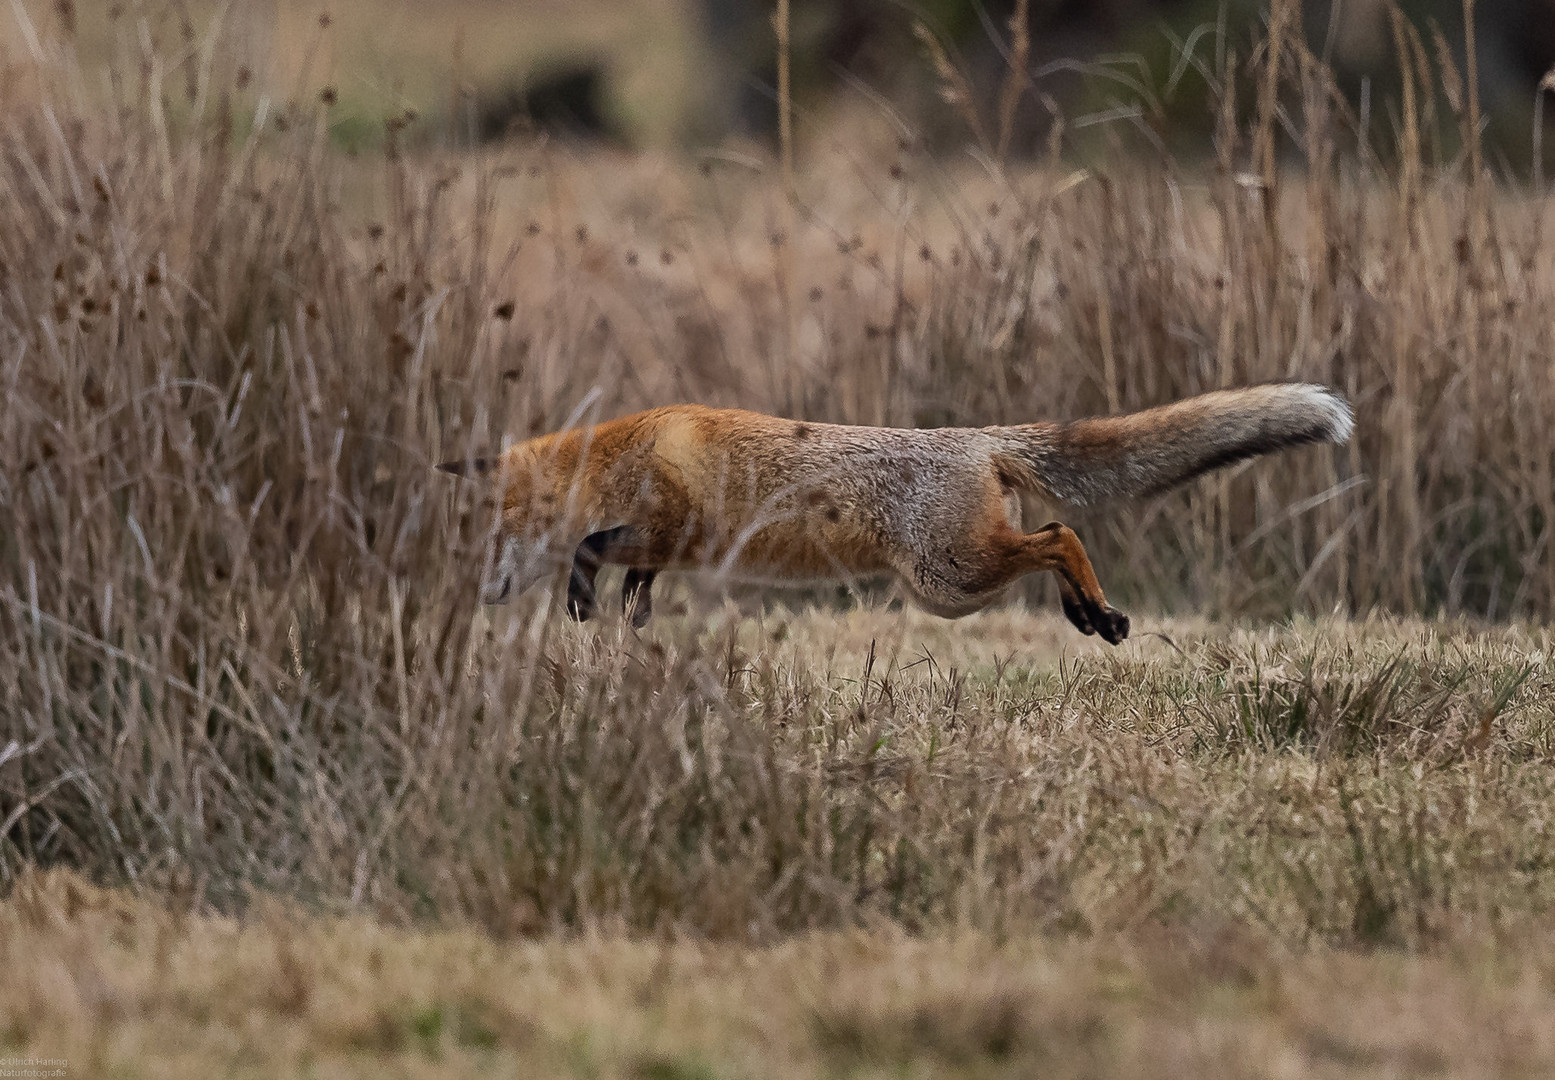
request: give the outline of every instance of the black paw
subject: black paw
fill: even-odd
[[[1130,630],[1130,621],[1127,615],[1107,605],[1101,605],[1089,614],[1096,631],[1104,640],[1113,645],[1117,645],[1127,638]]]
[[[651,617],[651,603],[645,598],[631,608],[630,619],[631,625],[636,629],[641,629],[647,625]]]
[[[1060,595],[1064,613],[1071,623],[1082,633],[1088,635],[1098,635],[1110,644],[1116,645],[1127,638],[1130,628],[1130,621],[1127,615],[1105,604],[1092,603],[1079,596]]]
[[[1061,602],[1064,613],[1068,619],[1082,634],[1091,635],[1096,634],[1096,629],[1084,605],[1076,598],[1072,598],[1066,593],[1061,595]]]
[[[574,621],[581,622],[591,619],[596,611],[597,603],[594,589],[590,583],[585,582],[575,573],[569,584],[566,602],[567,613]]]
[[[628,570],[622,589],[623,610],[628,614],[633,628],[642,629],[651,618],[652,610],[651,588],[657,572],[650,570],[641,570],[634,568]]]

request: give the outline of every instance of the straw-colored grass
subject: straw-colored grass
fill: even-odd
[[[274,906],[242,923],[166,910],[93,889],[69,874],[25,878],[0,908],[2,1067],[38,1062],[36,1075],[184,1078],[304,1076],[702,1078],[941,1077],[1538,1077],[1555,1069],[1555,964],[1547,927],[1514,954],[1452,949],[1431,956],[1285,948],[1254,931],[1223,924],[1145,928],[1125,935],[993,937],[966,929],[920,939],[889,928],[799,936],[759,949],[695,941],[657,942],[608,936],[507,942],[462,930],[398,931],[363,918],[319,919]]]
[[[675,1076],[962,1070],[969,1075],[1152,1075],[1163,1061],[1234,1075],[1540,1072],[1547,1065],[1552,695],[1547,624],[1555,610],[1555,373],[1544,203],[1475,173],[1401,115],[1400,146],[1368,154],[1294,39],[1261,53],[1252,102],[1220,95],[1219,158],[1197,174],[1161,158],[1071,166],[946,163],[854,116],[823,132],[798,124],[793,204],[772,161],[731,152],[690,163],[526,143],[481,157],[427,151],[410,117],[389,116],[382,158],[346,157],[330,142],[331,103],[268,101],[197,39],[174,58],[126,38],[104,77],[82,75],[64,50],[33,59],[0,126],[0,876],[0,1051],[69,1058],[78,1072],[229,1073],[253,1051],[255,1073],[369,1071],[392,1052],[403,1071]],[[1276,377],[1333,383],[1356,404],[1356,440],[1254,463],[1155,502],[1069,514],[1137,635],[1111,652],[1043,613],[1048,585],[1034,582],[1004,608],[951,624],[905,610],[884,590],[722,595],[691,581],[670,584],[650,629],[567,624],[544,595],[492,614],[474,604],[487,521],[478,494],[427,466],[567,421],[687,398],[821,420],[918,425],[1059,419],[1150,405],[1200,390]]]

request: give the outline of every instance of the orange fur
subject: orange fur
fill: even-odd
[[[1321,387],[1291,384],[1217,392],[1130,416],[1055,425],[919,430],[813,424],[742,411],[681,404],[531,439],[482,464],[498,474],[502,510],[483,599],[495,603],[570,566],[569,609],[582,619],[593,611],[595,574],[602,564],[632,567],[626,590],[638,622],[647,617],[653,575],[663,569],[705,568],[747,580],[786,582],[894,573],[929,611],[954,618],[988,605],[1009,583],[1029,572],[1052,571],[1058,576],[1065,612],[1080,629],[1116,643],[1128,634],[1128,618],[1109,606],[1078,537],[1058,522],[1028,534],[1020,531],[1018,490],[1038,490],[1071,501],[1158,491],[1227,462],[1303,442],[1346,439],[1351,421],[1347,404]],[[441,466],[461,473],[461,462]]]

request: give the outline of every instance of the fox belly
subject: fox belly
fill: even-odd
[[[839,580],[888,572],[892,567],[877,546],[855,531],[837,528],[816,528],[803,519],[741,530],[726,539],[714,542],[679,564],[681,569],[704,568],[740,581],[752,583],[791,584]]]
[[[651,550],[640,552],[641,565],[680,569],[707,567],[738,579],[773,582],[826,581],[885,573],[909,573],[921,546],[953,547],[987,517],[1019,523],[1018,497],[998,480],[982,437],[977,433],[864,428],[802,423],[752,414],[694,411],[666,416],[654,429],[643,473],[616,487]]]
[[[815,495],[769,500],[755,507],[734,505],[744,500],[720,498],[694,500],[676,484],[661,485],[659,498],[621,514],[626,541],[614,547],[604,558],[605,563],[642,568],[711,571],[739,581],[776,584],[836,580],[892,571],[889,542],[878,523],[863,519],[868,516],[827,496]]]

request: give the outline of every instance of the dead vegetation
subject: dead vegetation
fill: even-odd
[[[1286,947],[1251,928],[1209,922],[1095,935],[991,935],[962,928],[920,938],[889,928],[796,936],[757,948],[694,940],[648,941],[606,935],[507,942],[464,930],[395,930],[363,917],[323,920],[275,905],[241,922],[165,908],[90,887],[70,873],[25,874],[0,907],[0,1013],[7,1061],[61,1062],[67,1075],[461,1077],[491,1076],[663,1078],[887,1076],[1008,1077],[1539,1076],[1555,1066],[1555,1001],[1549,930],[1538,928],[1511,954],[1462,947],[1417,954]]]
[[[1407,110],[1390,154],[1340,153],[1353,133],[1318,68],[1289,41],[1263,103],[1221,97],[1219,158],[1195,174],[1166,159],[973,171],[927,159],[907,135],[813,134],[791,211],[768,160],[729,152],[695,167],[529,146],[479,160],[406,151],[411,116],[390,116],[383,160],[343,157],[329,142],[329,102],[264,103],[200,47],[173,61],[126,42],[107,74],[111,109],[59,51],[38,57],[0,130],[0,461],[0,856],[7,979],[0,1047],[67,1046],[73,1060],[165,1062],[145,1018],[255,1008],[281,1025],[274,1054],[416,1051],[448,1062],[540,1045],[544,1069],[644,1076],[789,1075],[924,1059],[971,1070],[1073,1060],[1147,1071],[1163,1028],[1200,1015],[1206,1042],[1167,1042],[1204,1067],[1289,1051],[1330,1071],[1475,1070],[1449,1025],[1382,1042],[1317,990],[1331,977],[1414,1007],[1410,980],[1462,975],[1424,1015],[1543,1017],[1552,857],[1549,633],[1520,627],[1555,616],[1555,395],[1545,203],[1423,138]],[[890,597],[824,595],[723,606],[684,588],[652,633],[563,623],[539,600],[493,618],[474,609],[481,508],[427,464],[583,417],[687,398],[861,424],[982,424],[1123,410],[1214,387],[1282,377],[1328,382],[1349,393],[1360,421],[1352,448],[1303,451],[1147,504],[1073,515],[1114,598],[1147,634],[1108,654],[1019,606],[949,625],[895,610]],[[593,956],[578,933],[683,942],[596,946],[649,972],[709,949],[736,972],[610,990],[648,1034],[601,1052],[602,1023],[506,1007],[485,990],[431,991],[357,1000],[342,982],[448,944],[368,925],[367,916],[545,938],[535,947],[458,938],[509,976]],[[682,1034],[651,1002],[723,994],[772,957],[814,1016],[729,1005],[737,1033]],[[108,897],[85,922],[37,912],[86,886],[35,867],[64,867],[165,900],[174,914]],[[309,925],[306,948],[262,921],[271,895],[351,918]],[[1252,619],[1321,613],[1269,631],[1152,619],[1167,610]],[[900,1002],[880,1004],[897,953],[933,968]],[[1194,1012],[1224,984],[1252,1005],[1223,1026]],[[1517,981],[1485,987],[1456,959],[1481,948]],[[722,1045],[790,1053],[796,1071],[726,1060]],[[1531,1035],[1506,1051],[1507,1071],[1547,1064],[1551,1048]],[[1109,970],[1138,954],[1148,970],[1117,1006]],[[199,957],[218,937],[239,959],[203,975]],[[825,959],[840,941],[864,942],[857,971]],[[970,964],[1008,963],[1010,985],[965,974]],[[211,1047],[190,1034],[189,1059],[209,1071]],[[941,968],[977,986],[947,998]]]

